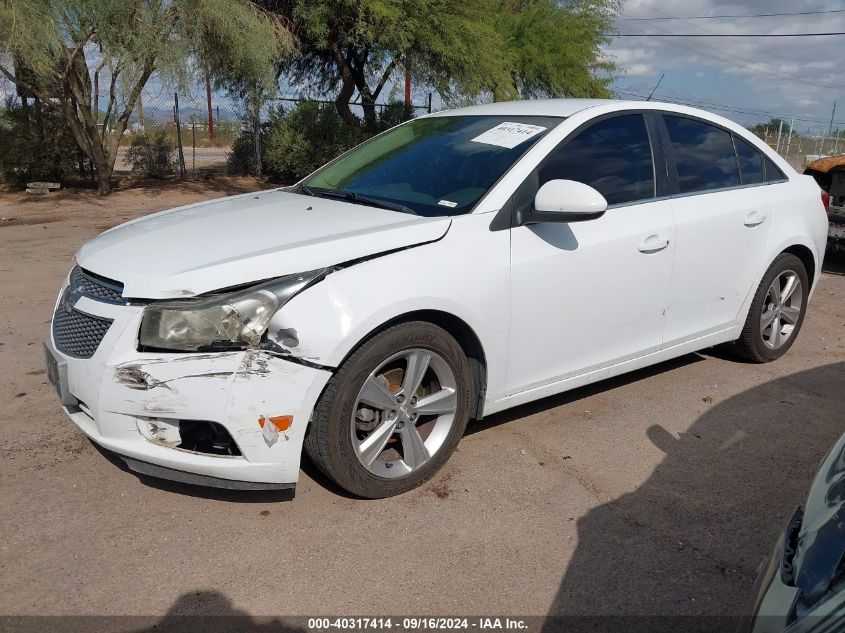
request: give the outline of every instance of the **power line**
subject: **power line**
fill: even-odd
[[[739,114],[745,114],[755,116],[763,116],[771,118],[780,118],[787,119],[792,118],[798,121],[814,123],[828,123],[828,119],[824,118],[778,113],[741,106],[730,105],[688,98],[672,97],[664,95],[656,95],[654,96],[662,101],[669,102],[696,107],[702,107]],[[616,94],[629,96],[633,96],[646,99],[647,95],[641,93],[622,90],[615,90]],[[845,125],[845,121],[833,121],[837,125]]]
[[[620,18],[618,19],[629,21],[653,21],[676,20],[696,20],[719,19],[735,19],[762,18],[786,16],[796,16],[843,13],[845,9],[831,10],[809,11],[790,13],[775,13],[742,15],[721,15],[699,16],[677,17],[653,17],[631,18]]]
[[[712,34],[706,33],[681,34],[677,33],[626,33],[604,34],[609,37],[672,37],[695,38],[729,37],[760,38],[774,38],[785,37],[789,38],[806,37],[841,36],[845,35],[845,32],[819,32],[817,33],[789,33],[785,34],[777,33],[716,33]]]
[[[748,69],[756,73],[783,78],[793,82],[811,86],[815,88],[825,87],[837,91],[842,91],[842,86],[825,83],[817,80],[810,80],[783,71],[770,63],[758,62],[751,62],[722,48],[718,48],[698,40],[685,42],[681,41],[674,41],[670,39],[664,43],[671,46],[713,59],[734,67]],[[663,16],[674,17],[670,14],[640,0],[631,0],[635,3]],[[706,33],[716,34],[716,32],[690,22],[685,22],[694,28]],[[786,61],[792,61],[767,53],[769,57]],[[671,32],[656,25],[653,27],[664,33]],[[738,61],[739,63],[729,61],[726,56]],[[706,52],[701,49],[707,49],[713,53]]]

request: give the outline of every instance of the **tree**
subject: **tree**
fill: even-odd
[[[142,89],[154,71],[169,72],[184,79],[191,69],[193,60],[200,66],[214,67],[217,73],[250,78],[255,82],[275,83],[273,70],[281,56],[292,49],[292,38],[277,18],[242,0],[6,0],[0,7],[0,45],[6,54],[0,57],[0,73],[18,85],[28,97],[33,97],[62,114],[78,144],[97,170],[99,194],[109,194],[117,151]],[[105,109],[100,108],[100,80],[105,81]]]
[[[265,0],[258,3],[286,20],[298,39],[301,55],[282,69],[297,83],[308,81],[323,92],[336,91],[336,108],[341,117],[351,125],[360,124],[349,105],[356,92],[360,97],[367,129],[376,125],[375,104],[397,69],[410,67],[416,81],[432,88],[444,98],[487,96],[496,100],[524,96],[606,96],[612,64],[603,57],[600,48],[618,6],[614,0]]]
[[[749,128],[750,131],[759,137],[765,140],[767,135],[777,135],[781,125],[783,126],[782,131],[782,135],[789,135],[791,128],[789,122],[781,118],[773,118],[767,123],[761,123]]]
[[[602,53],[601,46],[609,41],[604,34],[612,30],[618,4],[607,0],[505,0],[496,18],[496,31],[504,40],[510,67],[511,82],[506,91],[508,97],[514,93],[520,98],[561,97],[606,98],[611,96],[610,85],[614,66]]]

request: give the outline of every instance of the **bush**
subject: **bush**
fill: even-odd
[[[245,123],[241,131],[235,139],[230,152],[227,157],[227,173],[238,175],[250,175],[256,173],[256,162],[254,136],[251,124]],[[264,134],[261,134],[263,142]]]
[[[43,104],[39,108],[31,103],[26,107],[9,97],[0,113],[0,180],[20,186],[32,181],[54,181],[62,183],[79,176],[81,153],[70,129],[61,115]]]
[[[337,113],[333,104],[303,101],[288,109],[281,107],[272,110],[269,118],[261,127],[262,168],[264,173],[288,182],[296,181],[373,135],[361,127],[353,127],[344,122]],[[251,126],[246,125],[235,141],[227,161],[229,173],[244,174],[255,173],[255,159],[254,136]],[[401,123],[404,112],[403,104],[391,104],[378,111],[378,132]]]
[[[176,147],[173,141],[160,131],[153,135],[141,135],[133,140],[127,152],[127,158],[132,166],[131,170],[134,175],[144,178],[160,179],[175,174],[175,167],[174,154]]]
[[[339,117],[332,105],[306,101],[298,104],[287,113],[280,109],[269,123],[264,144],[263,156],[265,169],[268,174],[286,180],[298,180],[352,147],[365,140],[368,136],[362,129],[348,125]]]

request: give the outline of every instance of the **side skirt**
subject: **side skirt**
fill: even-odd
[[[485,416],[560,393],[672,359],[693,352],[737,339],[741,333],[742,325],[737,325],[719,331],[606,367],[591,371],[545,385],[520,392],[486,404],[483,412]]]

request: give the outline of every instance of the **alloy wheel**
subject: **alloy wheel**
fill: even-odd
[[[797,273],[791,270],[786,270],[778,275],[772,282],[767,292],[763,305],[760,323],[760,330],[763,342],[767,348],[774,350],[781,348],[790,338],[799,322],[803,305],[803,295],[801,281]]]
[[[351,430],[354,451],[360,463],[372,473],[381,477],[394,478],[408,475],[421,467],[432,458],[443,445],[454,423],[458,401],[455,375],[446,361],[438,354],[430,350],[411,348],[393,355],[379,365],[364,382],[357,395],[352,415]]]

